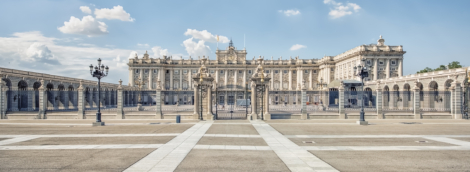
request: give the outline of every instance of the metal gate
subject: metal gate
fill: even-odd
[[[223,87],[218,87],[215,92],[214,96],[215,100],[213,111],[215,115],[217,120],[243,119],[247,119],[247,114],[251,112],[250,107],[250,101],[248,98],[248,92],[246,91],[244,92],[245,96],[246,99],[236,99],[239,94],[237,93],[243,94],[243,93],[235,91],[218,91],[219,89],[223,89]],[[227,101],[225,101],[225,96],[227,99]]]

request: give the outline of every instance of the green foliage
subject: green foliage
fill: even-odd
[[[440,65],[438,68],[434,69],[427,67],[424,69],[417,72],[417,74],[421,73],[425,73],[435,71],[439,71],[448,69],[461,68],[462,68],[462,66],[459,61],[454,61],[450,63],[446,66],[444,65]]]

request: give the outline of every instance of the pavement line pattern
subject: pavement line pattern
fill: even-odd
[[[441,142],[448,143],[456,145],[470,147],[470,142],[458,140],[444,137],[423,137],[423,138],[436,141]]]
[[[191,150],[203,136],[213,123],[212,121],[205,121],[198,123],[162,146],[137,162],[124,171],[130,172],[135,171],[174,171],[177,167]]]
[[[70,134],[50,135],[0,135],[0,138],[8,138],[27,137],[37,137],[35,138],[44,137],[147,137],[166,136],[177,136],[182,133],[162,133],[158,134]]]
[[[436,138],[455,137],[470,137],[470,135],[284,135],[285,137],[290,138],[419,138],[417,137],[425,138],[425,137],[430,139],[432,138]]]
[[[107,145],[51,145],[41,146],[37,145],[33,146],[0,146],[0,150],[46,150],[67,149],[127,149],[148,148],[158,148],[162,146],[164,144],[111,144]]]
[[[35,139],[40,137],[34,136],[20,136],[22,137],[17,137],[10,139],[0,141],[0,146],[2,145],[6,145],[16,143],[30,140]]]
[[[205,134],[204,137],[234,137],[249,138],[261,138],[261,136],[259,135],[246,135],[230,134]]]
[[[470,150],[470,146],[301,146],[302,148],[306,150],[325,151],[387,151],[391,150],[396,151],[417,150]]]
[[[262,121],[256,120],[258,121],[251,121],[254,127],[269,146],[278,156],[286,165],[291,171],[339,171],[334,168],[299,146],[288,139],[281,134],[269,125]]]
[[[192,149],[210,149],[215,150],[213,149],[220,150],[270,150],[272,149],[268,146],[249,146],[231,145],[197,145]]]

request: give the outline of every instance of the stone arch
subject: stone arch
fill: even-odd
[[[438,89],[438,83],[435,81],[431,81],[428,85],[429,92],[430,91],[437,91]]]
[[[18,83],[18,88],[19,90],[23,90],[23,91],[27,90],[28,85],[26,81],[22,80],[21,79]]]
[[[33,88],[34,90],[38,90],[41,86],[41,83],[39,82],[34,82],[33,84]]]
[[[46,88],[49,92],[50,91],[54,89],[54,85],[52,83],[48,83],[46,86]]]
[[[68,87],[68,91],[74,91],[74,86],[73,85],[69,85]]]
[[[385,85],[383,89],[383,105],[384,109],[388,109],[389,108],[390,98],[390,90],[388,85]]]
[[[399,87],[396,83],[393,87],[393,91],[399,91]]]
[[[10,89],[12,85],[11,82],[12,81],[8,78],[2,78],[2,79],[5,83],[6,86]]]
[[[451,79],[447,79],[444,84],[444,87],[446,91],[449,90],[452,84],[453,81],[455,81]]]
[[[411,90],[411,86],[407,83],[405,83],[403,87],[403,91],[410,91]]]
[[[58,87],[59,92],[60,91],[64,91],[65,89],[65,88],[63,84],[59,84]]]

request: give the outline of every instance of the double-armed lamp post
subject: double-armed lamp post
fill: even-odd
[[[361,95],[360,100],[361,98],[361,103],[360,120],[356,122],[358,123],[356,124],[364,125],[368,125],[368,123],[365,119],[364,114],[365,116],[364,107],[364,78],[368,77],[369,70],[365,65],[365,59],[363,59],[361,60],[363,65],[359,64],[358,66],[354,66],[354,75],[360,77],[361,81]]]
[[[93,126],[104,126],[105,124],[105,123],[101,121],[100,105],[101,101],[101,93],[100,84],[100,80],[108,75],[109,68],[107,65],[105,68],[104,64],[101,64],[101,60],[99,57],[98,61],[98,65],[96,66],[92,66],[94,65],[90,64],[90,72],[92,76],[97,78],[98,80],[98,111],[96,114],[96,122],[93,123]]]

